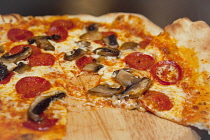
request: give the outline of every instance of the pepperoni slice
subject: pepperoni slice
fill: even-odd
[[[42,53],[34,55],[33,56],[29,58],[29,66],[52,66],[55,62],[55,58],[52,54],[46,53]]]
[[[50,26],[53,27],[54,26],[59,27],[60,26],[66,28],[68,30],[72,29],[74,26],[73,22],[70,20],[56,20],[52,22]]]
[[[66,39],[68,36],[68,32],[66,28],[61,26],[54,26],[50,27],[50,28],[47,33],[47,35],[52,36],[52,35],[56,35],[60,36],[60,39],[55,40],[58,42],[60,42],[66,40]]]
[[[149,68],[153,65],[155,61],[153,57],[149,55],[144,54],[137,52],[133,52],[135,53],[132,53],[126,56],[124,60],[130,67],[141,70],[145,70]]]
[[[15,42],[20,41],[28,40],[28,39],[33,37],[35,35],[30,31],[24,29],[14,28],[12,29],[10,29],[7,34],[7,36],[10,40]]]
[[[41,77],[31,76],[27,77],[25,77],[21,79],[17,82],[15,86],[17,93],[22,94],[23,94],[23,97],[28,98],[32,98],[37,96],[43,92],[50,89],[51,87],[51,86],[50,82]]]
[[[37,47],[33,45],[18,45],[16,46],[15,46],[12,48],[11,49],[9,52],[11,54],[16,54],[22,52],[24,47],[28,47],[32,48],[32,54],[28,57],[30,57],[37,54],[41,53],[41,50]]]
[[[58,121],[58,119],[50,119],[45,116],[44,116],[42,121],[38,122],[31,121],[29,120],[22,123],[23,126],[30,129],[40,131],[44,131],[48,130],[52,127],[55,126]]]
[[[141,101],[145,107],[147,109],[151,111],[154,109],[159,111],[163,111],[170,110],[173,106],[173,105],[168,96],[163,93],[155,91],[148,91],[143,98],[142,100],[141,98]]]
[[[182,77],[182,70],[180,66],[175,62],[170,60],[165,60],[167,61],[161,61],[155,64],[151,69],[151,73],[154,79],[158,81],[160,83],[164,85],[168,85],[175,84],[182,79],[183,75]]]
[[[11,71],[8,76],[1,81],[0,80],[0,84],[5,84],[9,83],[11,79],[14,74],[15,73]]]
[[[81,69],[86,65],[90,63],[95,62],[94,60],[95,59],[90,56],[88,57],[89,56],[84,56],[76,60],[76,64],[79,69]]]

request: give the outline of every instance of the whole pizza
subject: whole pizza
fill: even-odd
[[[18,14],[0,15],[0,126],[0,138],[4,140],[23,139],[46,139],[55,140],[67,138],[66,130],[68,122],[67,118],[69,110],[68,106],[81,107],[100,108],[107,107],[132,111],[149,112],[157,116],[185,126],[193,126],[210,132],[210,46],[210,28],[205,22],[201,21],[193,22],[187,18],[182,18],[175,21],[171,24],[162,29],[143,16],[138,14],[124,13],[111,13],[98,17],[83,15],[41,16],[34,17],[30,16],[24,17]]]

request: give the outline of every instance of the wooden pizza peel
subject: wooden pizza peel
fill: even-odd
[[[101,108],[78,106],[79,105],[74,106],[74,101],[70,100],[68,102],[72,105],[68,109],[67,134],[67,139],[76,140],[125,140],[184,140],[199,140],[200,138],[199,134],[194,130],[192,128],[183,126],[155,116],[149,113],[140,112],[136,110],[125,110],[118,108]]]

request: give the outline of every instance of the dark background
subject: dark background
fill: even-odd
[[[187,17],[194,21],[201,20],[206,21],[210,26],[210,0],[0,0],[0,14],[6,14],[17,13],[26,16],[32,15],[33,16],[51,15],[74,14],[90,14],[95,16],[99,16],[107,13],[114,12],[121,12],[138,13],[144,15],[162,28],[171,23],[178,18]],[[210,140],[210,137],[205,130],[202,140]]]
[[[163,27],[168,24],[170,24],[175,20],[182,17],[189,17],[192,21],[199,20],[205,20],[210,26],[210,0],[0,0],[0,14],[18,13],[24,16],[31,15],[37,16],[48,15],[76,14],[89,14],[97,16],[108,13],[113,12],[127,12],[138,13],[143,15],[147,17],[155,23],[161,27]]]

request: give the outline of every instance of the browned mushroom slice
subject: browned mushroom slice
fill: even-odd
[[[85,55],[87,51],[84,50],[79,48],[80,49],[78,49],[65,53],[64,58],[64,60],[66,60],[70,61],[75,60]]]
[[[134,75],[127,71],[123,69],[122,69],[118,71],[115,77],[115,80],[121,84],[122,85],[126,87],[127,87],[131,85],[139,82],[140,81],[142,80],[138,77],[135,77]]]
[[[100,70],[102,67],[103,69],[103,65],[96,63],[90,63],[86,65],[82,68],[82,70],[90,72],[96,72]]]
[[[118,45],[117,38],[114,34],[103,38],[103,40],[104,44],[112,48],[118,48]]]
[[[90,31],[80,36],[80,39],[87,40],[93,40],[91,41],[101,40],[103,37],[102,33],[97,31]]]
[[[58,99],[60,99],[66,96],[66,93],[63,91],[55,91],[48,96],[39,96],[33,101],[28,110],[28,119],[33,121],[38,122],[42,120],[42,117],[39,115],[44,112],[50,104],[52,102]]]
[[[0,53],[4,53],[5,51],[4,46],[2,45],[0,45]]]
[[[50,51],[54,51],[55,49],[55,47],[47,40],[52,38],[53,37],[45,36],[36,36],[32,38],[31,38],[28,40],[29,44],[33,44],[35,42],[38,47],[47,51],[49,50]]]
[[[133,84],[127,87],[123,93],[122,94],[123,97],[126,97],[127,96],[132,98],[137,97],[138,97],[147,91],[151,85],[152,82],[151,79],[150,79],[146,77],[145,77],[143,78],[142,78],[140,82]]]
[[[123,91],[123,87],[121,86],[118,88],[113,88],[107,85],[99,85],[95,87],[90,89],[89,91],[88,89],[88,92],[89,94],[101,97],[112,97],[113,95],[117,95],[121,93]]]
[[[0,64],[0,81],[1,81],[9,75],[9,70],[8,70],[6,65],[4,65],[1,61]]]
[[[18,63],[18,66],[12,70],[15,71],[20,74],[21,74],[30,69],[31,67],[27,64],[23,64],[25,63],[22,62]]]
[[[98,29],[99,24],[95,23],[94,23],[90,25],[86,28],[87,30],[88,31],[97,31]]]
[[[32,53],[32,49],[29,47],[24,47],[22,52],[16,54],[10,55],[9,53],[5,53],[0,59],[1,62],[6,63],[15,63],[21,60],[28,58]]]
[[[120,52],[118,49],[112,48],[98,48],[96,49],[92,52],[102,56],[119,56]]]
[[[131,42],[126,42],[122,44],[119,48],[119,49],[124,50],[129,49],[133,49],[137,48],[138,44],[139,43]]]

